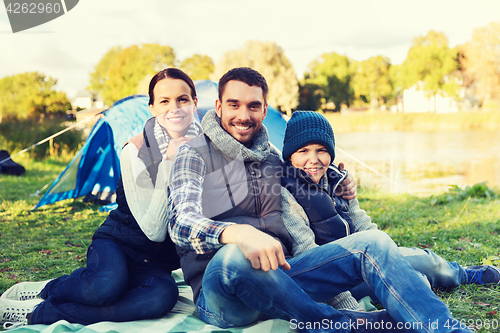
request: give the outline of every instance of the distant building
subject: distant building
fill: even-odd
[[[449,97],[444,97],[439,94],[433,95],[426,92],[422,90],[417,88],[417,85],[403,91],[403,112],[432,112],[436,111],[438,113],[453,113],[458,111],[457,102],[453,99]]]
[[[96,99],[96,97],[92,95],[89,91],[85,90],[78,92],[75,97],[71,100],[71,102],[73,109],[87,109],[92,107],[99,108],[103,108],[104,104],[98,95]]]
[[[107,107],[100,98],[98,95],[96,99],[96,97],[86,90],[78,92],[76,96],[71,100],[72,106],[73,108],[72,113],[77,122],[79,123],[90,118],[94,118],[79,125],[79,128],[83,130],[86,135],[89,134],[92,127],[99,118],[99,116],[96,117],[96,115],[105,110]]]

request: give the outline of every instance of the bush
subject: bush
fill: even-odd
[[[66,128],[64,118],[55,116],[53,117],[43,117],[23,119],[12,118],[3,120],[0,124],[0,148],[6,150],[12,155]],[[76,151],[81,145],[84,139],[81,131],[73,129],[58,136],[53,139],[53,147],[49,146],[49,142],[44,143],[29,151],[30,155],[36,159],[40,159],[50,155],[52,149],[52,153],[58,155],[64,153],[70,153]]]
[[[451,185],[449,190],[445,193],[435,196],[431,196],[431,205],[439,205],[449,203],[454,201],[458,201],[467,200],[470,198],[475,198],[479,199],[482,198],[495,199],[499,197],[499,194],[495,192],[495,190],[487,186],[485,182],[473,185],[472,187],[468,186],[464,189],[462,189],[455,185]]]

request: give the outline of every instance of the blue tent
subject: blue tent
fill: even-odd
[[[120,174],[119,158],[122,147],[128,139],[142,131],[143,123],[152,116],[148,104],[149,99],[147,95],[133,95],[118,101],[102,113],[105,116],[98,120],[92,129],[84,145],[77,153],[75,157],[58,177],[38,203],[34,209],[44,205],[67,199],[85,196],[90,200],[99,200],[103,202],[114,202],[115,191]],[[271,143],[281,150],[286,126],[286,121],[280,112],[270,106],[264,124],[269,131]],[[217,97],[217,84],[209,80],[195,81],[198,98],[198,109],[202,116],[210,109],[214,108]]]

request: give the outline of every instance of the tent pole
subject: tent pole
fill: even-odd
[[[0,164],[1,164],[13,158],[14,157],[34,148],[37,146],[42,144],[58,136],[82,123],[87,122],[92,119],[96,116],[102,114],[100,113],[99,113],[95,115],[79,122],[63,130],[62,130],[55,134],[46,138],[31,146],[19,152],[14,155],[7,158],[1,161],[0,160]]]
[[[358,163],[362,165],[371,171],[383,178],[389,181],[390,183],[395,185],[403,191],[405,191],[404,187],[394,181],[390,178],[379,172],[379,171],[368,165],[351,154],[348,153],[344,150],[337,146],[336,145],[335,149],[338,150]]]

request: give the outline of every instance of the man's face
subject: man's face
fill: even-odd
[[[243,82],[231,80],[227,83],[222,96],[222,100],[216,100],[216,110],[217,114],[221,120],[222,127],[232,136],[237,140],[246,146],[249,147],[255,134],[260,130],[263,121],[267,114],[267,103],[265,102],[261,88],[257,86],[250,86]]]

